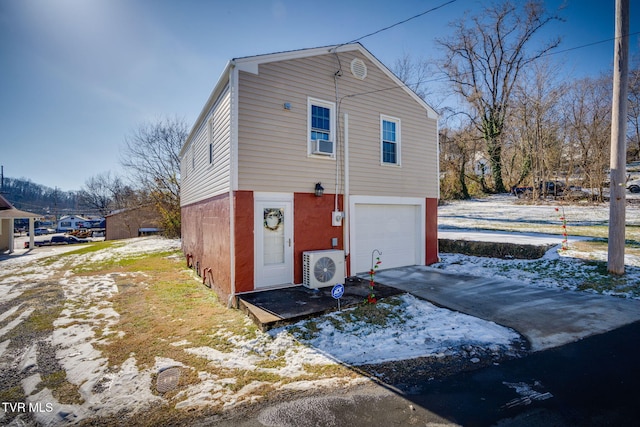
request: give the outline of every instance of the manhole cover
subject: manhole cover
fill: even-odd
[[[160,372],[157,377],[156,388],[159,393],[165,393],[172,390],[176,388],[181,374],[181,367],[171,367]]]

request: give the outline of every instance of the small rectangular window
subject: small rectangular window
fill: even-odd
[[[381,119],[381,162],[384,164],[391,164],[400,165],[400,120],[383,116]]]
[[[308,153],[310,154],[335,157],[335,103],[308,98],[308,130],[309,140]]]
[[[208,156],[209,164],[213,166],[214,160],[214,147],[215,129],[214,125],[215,125],[214,119],[215,118],[211,117],[208,122],[207,129],[207,139],[209,144],[208,151]]]

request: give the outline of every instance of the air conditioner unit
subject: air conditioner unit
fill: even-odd
[[[311,289],[332,286],[338,283],[344,283],[345,275],[345,268],[344,251],[340,250],[322,250],[318,251],[311,251],[303,252],[303,285]]]
[[[333,155],[333,141],[326,140],[322,139],[318,139],[313,141],[314,147],[313,154],[328,155],[329,156]]]

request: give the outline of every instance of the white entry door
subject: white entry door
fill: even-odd
[[[255,287],[259,288],[282,284],[289,284],[293,282],[293,232],[292,211],[293,205],[292,198],[288,197],[284,198],[273,195],[254,195],[254,211],[255,221],[254,225],[255,273]]]

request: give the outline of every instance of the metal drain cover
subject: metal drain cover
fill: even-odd
[[[157,379],[156,384],[156,388],[159,393],[165,393],[169,391],[174,390],[177,386],[180,378],[181,372],[181,367],[172,367],[164,370],[159,373]]]

